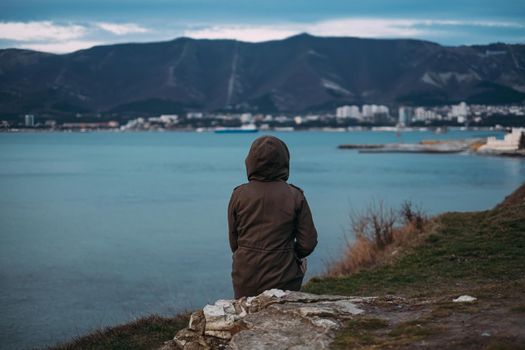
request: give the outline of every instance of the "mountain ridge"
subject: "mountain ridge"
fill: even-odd
[[[522,103],[525,99],[525,45],[496,43],[485,45],[443,46],[433,42],[414,39],[374,39],[350,37],[318,37],[303,33],[285,39],[254,43],[225,39],[195,39],[183,37],[161,42],[102,45],[66,54],[54,54],[21,49],[0,49],[0,114],[45,113],[158,113],[161,109],[154,101],[163,101],[167,113],[177,113],[192,110],[206,111],[297,112],[330,110],[342,104],[380,103],[390,105],[434,105],[456,103],[464,100],[470,103]]]

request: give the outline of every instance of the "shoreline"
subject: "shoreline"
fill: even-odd
[[[214,133],[214,129],[204,130],[199,130],[195,128],[182,129],[162,129],[140,130],[123,130],[115,128],[113,129],[39,129],[35,128],[31,129],[22,128],[18,129],[0,129],[0,134],[33,133],[92,133],[96,132],[111,133],[179,133]],[[407,128],[383,127],[349,127],[347,128],[314,128],[289,130],[277,129],[259,129],[257,133],[272,132],[292,133],[299,132],[307,132],[346,133],[367,131],[376,132],[404,133],[425,132],[434,132],[439,135],[443,133],[437,132],[438,128],[429,127]],[[447,131],[469,131],[504,132],[507,128],[497,127],[449,127]]]
[[[453,154],[462,153],[491,156],[521,158],[525,158],[525,149],[518,149],[514,151],[510,150],[504,150],[500,151],[494,150],[483,150],[483,146],[487,142],[482,139],[467,139],[465,140],[431,140],[421,141],[417,143],[401,143],[379,144],[340,144],[337,149],[348,150],[357,150],[358,153],[370,154],[381,153],[386,153],[425,154]]]

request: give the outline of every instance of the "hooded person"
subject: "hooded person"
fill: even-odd
[[[289,176],[289,163],[290,157],[288,149],[284,142],[274,136],[261,136],[254,141],[245,160],[247,175],[249,182],[234,188],[228,208],[229,242],[233,253],[232,276],[235,298],[257,295],[268,289],[277,288],[285,290],[299,290],[304,276],[301,259],[311,254],[317,244],[317,234],[307,201],[301,189],[286,182]]]

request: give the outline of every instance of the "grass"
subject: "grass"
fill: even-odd
[[[435,230],[417,248],[402,256],[394,263],[363,270],[348,276],[311,279],[305,287],[304,291],[318,294],[369,295],[401,294],[410,295],[431,293],[438,285],[442,286],[457,282],[463,284],[468,282],[511,281],[523,277],[525,273],[525,204],[481,212],[469,213],[447,213],[437,217]]]
[[[402,347],[440,332],[440,328],[426,321],[411,321],[401,322],[391,327],[387,321],[376,318],[365,318],[363,319],[354,319],[347,322],[344,329],[338,333],[334,341],[330,347],[337,350],[339,349],[380,348],[389,348]]]
[[[345,328],[345,332],[341,332],[331,345],[335,349],[343,349],[361,347],[371,345],[376,342],[376,332],[386,328],[388,326],[388,322],[384,320],[376,318],[363,318],[347,321]]]
[[[329,265],[325,275],[333,277],[349,275],[372,266],[386,263],[397,257],[398,252],[417,245],[433,225],[433,220],[429,220],[419,208],[415,208],[410,201],[405,201],[399,210],[385,207],[383,202],[374,202],[361,212],[352,212],[350,216],[351,230],[356,239],[352,242],[348,242],[343,256],[336,261]]]
[[[390,261],[381,261],[347,274],[336,276],[328,275],[311,279],[303,289],[306,292],[322,294],[387,296],[392,294],[406,298],[422,310],[418,301],[424,301],[425,314],[414,312],[411,319],[389,321],[389,326],[384,328],[385,322],[353,319],[338,333],[332,347],[336,349],[361,348],[396,348],[413,347],[433,341],[439,344],[448,344],[449,335],[454,335],[457,341],[453,347],[461,348],[500,349],[519,349],[525,345],[523,336],[504,336],[480,337],[485,323],[477,323],[480,318],[498,325],[502,309],[506,310],[506,318],[511,317],[518,322],[523,322],[525,279],[525,184],[516,193],[492,210],[466,213],[446,213],[434,218],[431,231],[425,233],[416,245],[400,247],[403,251]],[[479,299],[472,303],[452,303],[451,299],[461,294],[475,295]],[[472,324],[470,335],[464,335],[463,321]],[[373,328],[370,324],[382,325]],[[350,249],[354,253],[359,251]]]
[[[142,318],[124,325],[106,328],[72,340],[72,341],[49,348],[49,350],[65,350],[82,349],[101,350],[106,349],[123,350],[128,349],[147,350],[158,348],[162,346],[164,342],[173,338],[177,331],[187,326],[189,319],[189,314],[185,313],[172,318],[163,317],[156,315]]]

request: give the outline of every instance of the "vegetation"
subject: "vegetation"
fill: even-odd
[[[437,285],[444,286],[457,281],[465,282],[510,281],[524,277],[525,267],[525,204],[514,206],[504,207],[482,212],[464,213],[447,213],[436,218],[433,230],[425,236],[424,241],[417,247],[389,264],[374,267],[343,277],[313,278],[304,289],[309,292],[351,295],[387,294],[392,292],[421,293],[427,290],[431,292]]]
[[[414,208],[411,202],[407,201],[402,204],[400,211],[396,211],[385,207],[383,202],[373,203],[362,213],[351,213],[350,218],[352,231],[355,237],[353,242],[347,242],[347,248],[343,257],[329,267],[326,275],[331,276],[341,276],[353,274],[364,268],[378,265],[390,261],[399,251],[415,245],[421,240],[421,236],[427,232],[432,225],[432,221],[425,216],[420,208]]]
[[[172,318],[163,317],[156,315],[145,317],[124,325],[109,327],[75,339],[67,343],[49,348],[49,350],[63,350],[84,349],[99,350],[112,349],[116,350],[139,349],[153,349],[161,347],[164,342],[173,338],[177,331],[187,326],[189,319],[189,313],[185,313]]]
[[[496,207],[488,211],[464,213],[445,213],[433,219],[427,219],[421,214],[422,231],[406,225],[392,230],[392,240],[387,245],[382,239],[377,239],[377,233],[390,226],[390,220],[378,221],[385,223],[382,229],[356,230],[356,242],[350,245],[341,261],[333,266],[324,277],[311,279],[304,289],[308,292],[347,295],[379,295],[378,302],[389,308],[391,297],[402,298],[407,310],[402,319],[388,318],[385,313],[376,315],[379,320],[372,322],[378,327],[370,327],[370,320],[360,319],[350,321],[336,339],[333,345],[335,349],[356,348],[402,348],[408,345],[427,344],[444,345],[460,348],[512,349],[525,348],[524,316],[525,282],[525,184]],[[368,223],[375,214],[390,218],[391,212],[383,210],[368,211],[360,220]],[[464,294],[473,295],[479,300],[472,303],[454,303],[451,299]],[[489,326],[496,329],[497,336],[484,330]],[[410,206],[404,206],[404,216],[407,220]],[[410,238],[403,240],[397,236],[404,233]]]

